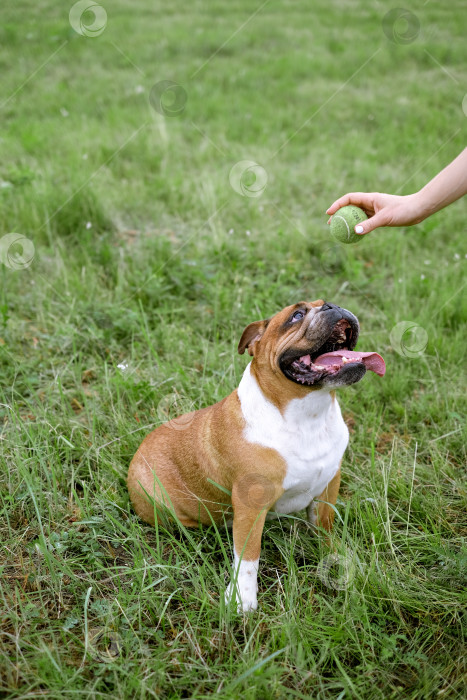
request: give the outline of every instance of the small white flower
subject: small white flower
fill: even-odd
[[[228,232],[231,236],[234,232],[234,229],[232,228],[230,228]]]
[[[456,260],[460,260],[460,255],[457,253],[454,254],[454,259]]]
[[[424,263],[425,265],[429,265],[431,264],[431,260],[425,260]]]
[[[135,88],[135,92],[136,94],[140,94],[144,92],[145,90],[144,86],[140,85],[137,85]]]
[[[86,153],[85,153],[82,155],[82,159],[85,160],[89,159],[88,158],[88,154]]]
[[[128,363],[126,362],[121,362],[123,363],[119,363],[117,366],[122,372],[126,371],[128,368]]]
[[[251,235],[251,231],[250,230],[246,230],[246,232],[245,232],[247,236],[250,236]]]
[[[421,280],[424,280],[425,279],[425,275],[423,274],[421,274],[420,277]]]
[[[86,229],[88,230],[92,228],[92,224],[91,222],[87,222],[86,225]]]
[[[65,118],[69,116],[69,112],[64,108],[63,107],[59,109],[61,110],[60,111],[61,115]]]

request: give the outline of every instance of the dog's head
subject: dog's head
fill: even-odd
[[[369,369],[382,376],[385,371],[384,360],[375,352],[354,352],[359,333],[358,319],[350,312],[338,306],[321,300],[310,302],[300,302],[284,309],[269,319],[251,323],[244,331],[237,350],[242,354],[247,350],[253,357],[253,365],[256,373],[267,373],[274,384],[273,391],[284,391],[294,396],[300,396],[312,390],[327,388],[332,389],[358,382]]]

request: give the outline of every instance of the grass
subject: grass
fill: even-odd
[[[414,192],[458,154],[465,144],[465,43],[462,4],[408,3],[420,24],[420,34],[408,44],[391,42],[382,30],[386,3],[271,2],[255,7],[243,0],[163,4],[142,0],[106,3],[108,23],[100,37],[79,36],[68,23],[68,3],[5,2],[1,40],[2,93],[1,236],[16,231],[33,241],[36,257],[24,270],[0,265],[1,441],[0,692],[7,697],[309,698],[461,698],[465,691],[465,400],[461,379],[465,360],[465,200],[411,229],[377,231],[356,247],[332,244],[323,212],[336,197],[351,189]],[[142,436],[177,408],[207,406],[233,391],[247,362],[235,350],[244,326],[296,301],[322,297],[352,310],[362,322],[360,349],[379,351],[389,369],[339,393],[351,434],[331,549],[306,529],[303,513],[266,524],[260,568],[259,613],[243,617],[224,608],[223,595],[231,560],[230,532],[216,529],[157,531],[139,522],[129,505],[124,476]],[[269,182],[260,198],[241,197],[229,185],[229,171],[240,160],[252,160],[265,167]],[[147,101],[153,84],[170,79],[184,86],[187,106],[178,117],[162,117]],[[392,329],[403,320],[419,326],[418,335],[398,340]]]

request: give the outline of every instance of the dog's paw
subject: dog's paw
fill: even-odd
[[[238,581],[236,587],[232,581],[227,588],[225,594],[225,599],[226,605],[229,605],[232,598],[234,596],[237,603],[237,613],[256,611],[257,607],[257,586],[256,582],[250,581],[248,583],[241,586]]]

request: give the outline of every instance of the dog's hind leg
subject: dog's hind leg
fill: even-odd
[[[314,528],[321,527],[328,532],[332,530],[335,512],[332,507],[336,503],[339,491],[341,475],[340,466],[337,472],[328,484],[318,499],[314,499],[309,505],[307,509],[307,516],[310,523]]]

